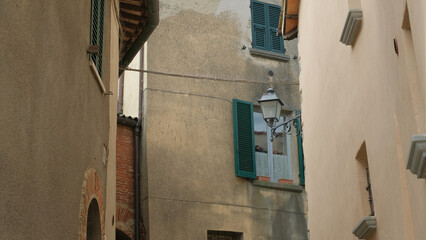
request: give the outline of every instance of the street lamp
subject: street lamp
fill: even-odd
[[[282,106],[284,105],[283,103],[277,96],[272,88],[267,89],[267,94],[262,96],[258,101],[261,107],[262,112],[264,120],[265,120],[268,125],[268,126],[272,128],[275,124],[275,123],[279,121]]]
[[[276,132],[276,130],[283,125],[284,133],[288,135],[295,135],[290,133],[292,124],[297,130],[296,135],[298,136],[301,132],[301,127],[297,128],[298,121],[300,124],[300,114],[290,118],[281,123],[276,124],[280,118],[281,109],[284,104],[277,96],[272,88],[268,88],[266,95],[265,93],[258,101],[261,107],[263,117],[270,129],[267,133],[269,139],[270,137],[270,143],[268,143],[268,148],[267,152],[268,156],[269,174],[272,183],[277,181],[274,176],[273,157],[273,146],[272,142],[278,135]]]
[[[276,124],[279,120],[282,106],[284,105],[283,103],[277,96],[272,88],[268,88],[266,95],[265,93],[258,101],[261,107],[262,112],[264,120],[271,129],[271,143],[278,135],[275,130],[283,125],[285,135],[294,135],[290,133],[291,129],[291,125],[297,127],[297,120],[298,118],[300,123],[300,114],[290,118],[283,122],[278,124]],[[296,134],[297,137],[301,132],[301,128],[300,127]]]

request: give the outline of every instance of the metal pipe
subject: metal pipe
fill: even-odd
[[[140,73],[139,80],[139,92],[138,115],[138,119],[137,123],[135,127],[135,185],[135,196],[134,194],[135,202],[135,240],[140,240],[141,219],[140,216],[141,215],[140,208],[140,175],[141,177],[140,168],[140,145],[139,143],[140,139],[141,121],[142,117],[143,85],[143,73]],[[144,51],[143,46],[140,50],[140,65],[143,66]]]
[[[125,73],[123,73],[119,78],[118,93],[117,110],[118,113],[122,114],[123,112],[123,101],[124,85],[124,81]]]
[[[135,226],[135,240],[140,240],[140,222],[141,224],[140,217],[140,172],[139,165],[140,155],[139,146],[140,128],[140,124],[139,126],[138,122],[134,128],[135,151],[135,156],[134,171],[135,175],[134,182],[135,190],[134,188],[135,207],[134,205],[135,212],[134,210]]]
[[[275,179],[274,173],[273,158],[273,141],[272,132],[269,126],[268,127],[267,134],[267,138],[270,139],[271,143],[267,145],[267,150],[268,164],[269,170],[270,182],[276,182]]]

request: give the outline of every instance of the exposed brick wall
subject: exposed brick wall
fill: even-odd
[[[135,154],[133,128],[124,125],[118,124],[117,127],[116,160],[116,216],[117,218],[116,227],[127,235],[132,239],[134,239],[134,160]]]
[[[98,204],[100,216],[101,230],[102,239],[104,239],[105,234],[104,213],[103,209],[102,189],[98,174],[95,169],[90,168],[86,170],[83,182],[82,189],[82,194],[80,204],[80,223],[79,240],[86,240],[87,235],[87,222],[88,212],[89,206],[92,200],[96,200]]]

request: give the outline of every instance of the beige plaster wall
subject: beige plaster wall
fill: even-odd
[[[222,79],[240,79],[261,82],[259,83],[242,83],[204,80],[195,78],[183,78],[154,74],[144,74],[142,161],[142,211],[149,239],[207,239],[207,230],[219,230],[244,232],[244,240],[265,239],[306,239],[306,203],[304,193],[295,193],[264,188],[254,186],[249,180],[235,177],[232,116],[232,99],[235,98],[255,103],[269,86],[269,71],[274,71],[273,85],[279,96],[285,103],[285,108],[291,110],[300,109],[300,99],[297,85],[284,85],[283,83],[297,81],[298,71],[298,64],[292,57],[297,54],[296,41],[286,43],[287,51],[291,58],[289,62],[283,62],[250,56],[249,50],[251,46],[250,1],[179,1],[160,1],[160,23],[144,48],[146,56],[144,64],[148,70],[167,73],[214,77]],[[271,1],[279,5],[281,1]]]
[[[138,110],[139,112],[139,97],[140,89],[139,91],[140,75],[142,73],[134,71],[124,71],[123,94],[123,114],[126,116],[139,117]],[[140,69],[142,68],[141,63],[141,58],[140,56],[141,52],[140,50],[129,65],[128,68]]]
[[[79,213],[83,180],[86,169],[93,168],[98,172],[103,194],[107,239],[115,239],[115,233],[110,221],[115,210],[115,140],[111,132],[115,132],[116,120],[111,117],[111,111],[115,117],[116,100],[112,101],[115,96],[116,82],[108,79],[113,76],[116,80],[118,57],[117,23],[112,23],[111,1],[106,1],[104,65],[104,81],[106,86],[115,93],[110,97],[102,95],[88,65],[88,57],[86,50],[89,44],[90,14],[90,1],[73,2],[61,1],[2,1],[0,9],[0,56],[0,90],[0,121],[1,125],[0,144],[0,207],[2,239],[77,239],[79,235]],[[113,29],[109,30],[110,24],[114,25]]]
[[[425,64],[424,15],[426,7],[422,1],[408,1],[411,25],[411,30],[401,29],[405,5],[405,1],[360,1],[363,18],[358,36],[353,46],[346,46],[339,42],[340,37],[349,7],[347,1],[301,1],[299,26],[300,78],[302,94],[302,105],[304,128],[304,146],[306,166],[306,188],[309,202],[308,225],[311,239],[356,239],[352,234],[352,230],[363,217],[369,214],[363,187],[365,178],[355,157],[361,145],[365,140],[371,179],[372,189],[377,220],[377,229],[370,239],[422,239],[426,233],[424,226],[426,219],[424,199],[426,199],[425,180],[418,179],[405,168],[411,136],[415,134],[422,134],[426,133],[425,110]],[[397,39],[399,47],[399,56],[394,52],[393,37]]]

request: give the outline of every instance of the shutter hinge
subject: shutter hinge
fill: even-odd
[[[99,55],[100,53],[100,47],[97,45],[89,45],[89,46],[86,51],[86,53],[95,55]]]

